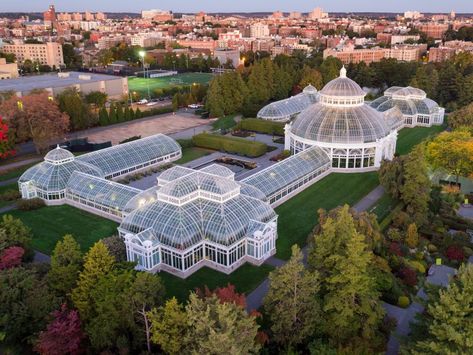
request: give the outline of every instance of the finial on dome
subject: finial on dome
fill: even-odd
[[[341,69],[340,70],[340,78],[346,78],[347,71],[344,65],[343,65]]]

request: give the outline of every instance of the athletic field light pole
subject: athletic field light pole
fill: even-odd
[[[143,75],[146,80],[146,74],[145,63],[144,59],[145,59],[146,52],[142,50],[143,51],[139,51],[139,56],[140,56],[142,60],[143,70]],[[150,92],[149,83],[150,82],[146,81],[147,85],[148,97],[149,100],[150,98]]]

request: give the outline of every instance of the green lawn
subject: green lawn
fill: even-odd
[[[386,193],[384,193],[382,197],[378,200],[374,206],[370,208],[369,212],[376,214],[378,222],[380,222],[385,218],[386,218],[391,211],[396,207],[399,202],[395,200],[390,196]]]
[[[413,147],[425,139],[429,137],[434,136],[445,130],[445,126],[433,126],[431,127],[424,127],[404,128],[400,131],[398,135],[396,153],[399,155],[403,155],[409,153]]]
[[[153,78],[149,79],[133,77],[128,78],[128,84],[130,92],[136,91],[142,94],[147,95],[148,85],[151,92],[152,92],[156,89],[160,89],[178,86],[192,85],[194,83],[205,84],[209,83],[213,75],[209,73],[184,73],[173,76],[161,78]]]
[[[213,151],[207,149],[196,147],[191,147],[187,148],[183,148],[182,151],[182,157],[177,162],[176,160],[176,164],[184,164],[212,153]]]
[[[290,258],[291,250],[291,246],[296,243],[301,246],[305,245],[309,234],[318,222],[318,215],[317,210],[321,208],[328,210],[344,204],[348,204],[352,206],[372,190],[379,184],[377,172],[371,172],[369,173],[343,174],[331,174],[316,183],[278,207],[277,206],[276,211],[279,216],[278,221],[277,257],[286,260]]]
[[[50,255],[57,242],[66,234],[72,234],[76,239],[85,253],[94,243],[100,239],[110,236],[117,233],[117,223],[75,208],[67,205],[57,206],[45,207],[37,210],[29,211],[14,210],[6,213],[22,220],[24,224],[31,228],[33,235],[32,244],[33,248]]]
[[[274,269],[273,267],[265,264],[258,267],[246,263],[229,275],[207,268],[202,268],[186,279],[182,279],[165,272],[159,274],[165,284],[167,297],[175,296],[179,301],[184,302],[187,298],[190,291],[196,288],[203,288],[206,284],[211,291],[217,287],[225,286],[229,283],[234,284],[238,293],[249,293],[254,289],[266,278],[270,271]]]

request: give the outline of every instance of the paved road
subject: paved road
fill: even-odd
[[[40,161],[43,159],[38,157],[36,158],[32,158],[14,162],[7,164],[1,165],[0,168],[0,173],[7,171],[26,165],[36,162]]]

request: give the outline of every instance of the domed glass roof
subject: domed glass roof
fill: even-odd
[[[303,92],[304,94],[315,95],[317,94],[317,89],[313,86],[310,84],[306,86],[303,90]]]
[[[346,76],[346,69],[343,67],[340,71],[340,77],[333,80],[326,84],[320,92],[320,94],[324,96],[335,97],[357,97],[362,96],[363,98],[366,94],[357,83]]]
[[[365,143],[372,142],[385,137],[389,134],[391,130],[382,114],[365,104],[359,106],[337,107],[317,103],[305,110],[294,120],[291,128],[291,132],[300,137],[313,141],[331,143],[341,143],[345,144],[356,143]]]
[[[396,107],[401,111],[403,115],[409,116],[413,116],[418,114],[425,115],[430,115],[438,112],[439,108],[438,104],[434,101],[430,99],[426,98],[420,100],[407,97],[404,99],[399,99],[400,96],[394,95],[399,98],[394,98],[387,96],[383,96],[376,99],[370,103],[370,106],[381,112],[384,112],[394,107]]]
[[[56,148],[50,151],[45,155],[44,160],[49,162],[58,164],[73,160],[74,160],[74,156],[71,152],[67,150],[62,148],[58,145]]]
[[[56,160],[50,163],[49,159],[34,166],[25,171],[19,179],[19,182],[33,182],[36,187],[46,192],[55,192],[64,190],[71,176],[75,171],[99,177],[104,177],[104,173],[99,168],[87,163],[76,160],[72,158],[66,162],[64,158],[59,165]],[[58,148],[53,151],[59,154],[51,158],[57,158],[61,156]]]

